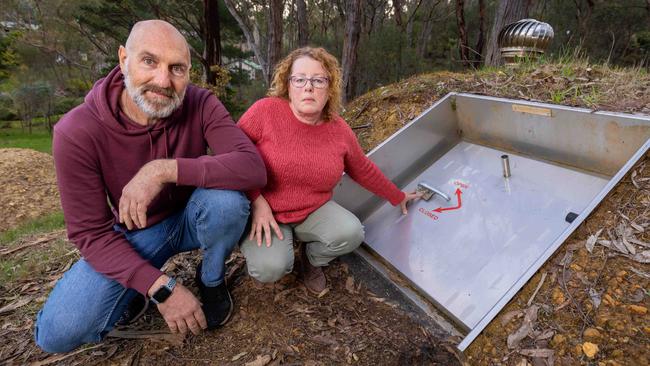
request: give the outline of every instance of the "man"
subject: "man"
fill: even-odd
[[[206,90],[189,85],[190,57],[189,47],[183,36],[171,24],[158,20],[138,22],[133,28],[125,45],[119,48],[119,66],[95,84],[82,105],[67,113],[54,128],[53,149],[58,182],[69,239],[78,247],[83,257],[58,282],[37,318],[35,333],[36,343],[46,352],[67,352],[85,343],[98,342],[119,322],[126,322],[133,314],[128,312],[142,295],[154,302],[172,332],[197,334],[203,329],[212,329],[225,324],[232,310],[232,301],[224,280],[224,263],[241,236],[249,213],[249,203],[240,191],[263,187],[266,181],[264,164],[252,143],[235,124],[219,100]],[[200,248],[203,252],[203,260],[196,270],[196,281],[201,297],[201,302],[184,286],[159,270],[168,259],[177,253]],[[214,156],[205,155],[208,146]]]

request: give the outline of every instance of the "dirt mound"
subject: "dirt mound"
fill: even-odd
[[[26,221],[60,209],[60,201],[56,181],[53,159],[51,155],[29,149],[5,148],[0,150],[0,198],[0,232],[6,230]]]

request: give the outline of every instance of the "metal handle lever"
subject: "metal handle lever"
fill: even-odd
[[[421,193],[422,193],[422,197],[425,201],[429,201],[433,196],[433,195],[437,194],[444,198],[446,201],[450,201],[451,199],[448,195],[437,189],[423,182],[419,182],[417,187],[416,192]]]

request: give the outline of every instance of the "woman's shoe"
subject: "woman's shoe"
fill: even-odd
[[[321,267],[314,266],[310,263],[306,253],[306,246],[304,243],[301,247],[301,255],[302,277],[303,282],[305,286],[308,290],[314,294],[318,295],[324,291],[327,286],[327,281],[324,273]]]

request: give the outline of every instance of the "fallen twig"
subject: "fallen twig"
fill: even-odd
[[[527,303],[527,306],[530,307],[534,299],[541,288],[547,276],[547,272],[543,272],[542,277],[539,282],[539,283],[534,292],[531,296]]]

